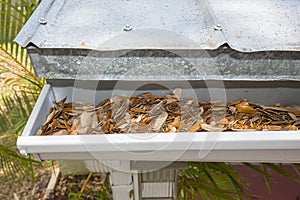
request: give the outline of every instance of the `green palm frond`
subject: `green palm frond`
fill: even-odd
[[[36,77],[30,64],[26,66],[17,59],[19,58],[13,57],[13,56],[10,51],[6,49],[0,44],[0,70],[1,78],[0,76],[2,92],[14,90],[14,91],[18,91],[22,90],[28,92],[40,91],[43,84],[44,84],[44,80]],[[22,51],[24,51],[23,48]]]
[[[178,194],[177,199],[198,199],[196,198],[204,199],[243,199],[243,197],[249,197],[247,192],[247,188],[242,179],[238,176],[237,172],[233,169],[231,165],[223,163],[189,163],[189,167],[185,170],[181,170],[179,173]]]
[[[28,175],[33,176],[33,168],[32,166],[37,164],[37,162],[29,158],[26,158],[20,155],[16,149],[16,140],[18,135],[20,134],[24,127],[28,118],[29,114],[32,110],[33,106],[32,104],[33,102],[30,98],[25,92],[20,95],[16,92],[14,92],[13,96],[2,97],[2,100],[4,109],[0,109],[0,152],[1,168],[6,176],[9,177],[13,175]]]
[[[14,93],[10,94],[12,96],[6,96],[2,95],[2,104],[4,108],[0,110],[0,133],[6,133],[8,132],[17,135],[21,132],[24,127],[33,108],[34,99],[36,99],[37,94],[29,94],[29,95],[25,92],[24,91],[18,92],[14,91]]]
[[[1,154],[0,161],[1,167],[5,175],[10,178],[13,178],[14,175],[26,175],[30,174],[32,177],[33,171],[33,166],[35,166],[40,163],[36,161],[29,158],[26,158],[20,155],[13,149],[6,146],[7,145],[0,144],[0,156]]]
[[[300,175],[299,171],[300,169],[300,165],[298,164],[290,164],[293,170],[292,171],[287,168],[282,164],[272,163],[262,163],[258,164],[248,163],[243,163],[243,165],[248,167],[253,170],[263,175],[264,180],[267,191],[271,194],[272,192],[272,190],[269,184],[269,183],[273,178],[273,173],[269,170],[272,170],[277,173],[289,178],[299,184],[300,184]]]
[[[44,80],[37,78],[34,73],[29,57],[26,50],[22,48],[16,43],[12,42],[15,37],[34,10],[40,1],[30,0],[0,0],[1,11],[0,16],[0,72],[2,80],[1,88],[4,88],[8,90],[14,89],[15,90],[23,90],[32,91],[37,90],[39,91],[44,83]]]
[[[22,63],[26,67],[29,60],[27,56],[26,57],[26,52],[17,45],[12,42],[17,33],[19,32],[22,27],[33,11],[35,7],[32,7],[34,1],[24,0],[1,0],[0,26],[0,43],[3,49],[5,49],[13,58],[17,58],[18,62]]]
[[[27,174],[33,176],[33,165],[37,163],[37,162],[29,158],[25,158],[19,154],[16,148],[16,139],[23,129],[28,119],[29,115],[45,81],[36,77],[28,55],[26,50],[22,48],[17,44],[12,42],[14,38],[37,6],[40,1],[30,0],[0,0],[0,77],[0,161],[0,168],[6,176],[22,175]]]
[[[266,163],[261,164],[265,167],[273,170],[279,174],[281,174],[285,176],[298,183],[300,183],[299,176],[297,174],[290,171],[285,168],[284,168],[283,164],[280,164]]]

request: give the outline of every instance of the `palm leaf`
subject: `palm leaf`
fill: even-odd
[[[33,164],[38,163],[30,158],[26,158],[18,154],[15,146],[17,137],[23,129],[34,104],[41,89],[45,81],[36,77],[35,75],[26,50],[21,48],[18,44],[13,43],[12,41],[36,7],[40,1],[30,0],[1,0],[0,3],[1,10],[0,11],[0,85],[1,89],[0,94],[0,154],[1,168],[7,176],[12,176],[18,174],[31,174],[33,177]]]
[[[5,49],[0,43],[0,73],[4,74],[5,72],[5,76],[3,79],[1,84],[2,90],[9,90],[7,91],[15,90],[20,91],[18,90],[29,91],[35,91],[35,90],[39,91],[44,83],[44,80],[36,77],[30,65],[26,66],[17,60],[17,58],[13,58],[9,51],[10,50]]]
[[[283,175],[298,183],[300,183],[299,176],[297,176],[297,174],[290,171],[285,168],[284,167],[282,164],[265,163],[264,163],[263,162],[263,166],[273,170],[278,173]]]
[[[185,170],[181,170],[179,173],[178,194],[178,199],[194,199],[201,196],[201,199],[241,199],[244,197],[249,197],[247,194],[247,189],[242,180],[237,174],[231,165],[223,163],[189,163],[189,168]]]
[[[299,164],[291,164],[293,171],[291,171],[286,168],[281,164],[271,163],[265,163],[257,164],[247,163],[243,163],[244,165],[257,172],[263,175],[264,180],[266,189],[270,194],[272,191],[269,182],[273,179],[273,175],[269,169],[271,169],[275,172],[279,174],[283,175],[296,182],[296,183],[300,183],[300,178],[299,180],[300,175],[299,170]]]
[[[0,155],[1,166],[4,173],[8,178],[13,178],[13,176],[18,175],[31,175],[34,173],[32,168],[31,165],[37,165],[40,163],[36,161],[29,158],[24,157],[18,154],[16,150],[8,147],[5,145],[1,144],[0,145]],[[5,142],[6,145],[8,142],[3,140],[0,142]]]
[[[7,0],[3,1],[3,0],[1,2],[0,27],[0,72],[4,72],[9,73],[6,77],[12,81],[7,85],[11,87],[14,83],[19,87],[24,90],[29,86],[33,89],[38,89],[39,91],[44,83],[44,80],[38,79],[35,75],[32,67],[30,63],[29,57],[26,50],[21,48],[18,44],[13,43],[12,41],[36,7],[40,1],[28,0],[27,1],[23,0],[15,1]]]
[[[273,178],[272,174],[268,173],[266,170],[262,169],[261,165],[254,164],[250,163],[243,163],[244,166],[248,167],[253,170],[267,177],[268,178]]]
[[[29,94],[22,92],[20,96],[20,93],[14,92],[13,96],[6,96],[2,95],[2,100],[4,109],[0,109],[0,133],[5,134],[9,133],[13,135],[17,135],[21,132],[25,125],[32,110],[34,102],[34,100],[37,97],[33,98],[32,96],[38,96],[38,94],[32,95],[34,94]]]
[[[7,177],[10,177],[14,175],[28,175],[33,176],[33,169],[32,165],[34,162],[35,166],[37,162],[31,159],[22,156],[17,152],[15,144],[18,134],[22,131],[27,120],[32,107],[30,100],[26,93],[23,93],[21,97],[15,92],[13,97],[7,96],[2,99],[4,106],[6,110],[0,110],[0,124],[5,124],[5,126],[0,126],[0,157],[2,169]]]
[[[300,175],[300,171],[299,173],[300,167],[300,165],[297,163],[295,163],[291,165],[294,171],[297,175],[299,178]]]

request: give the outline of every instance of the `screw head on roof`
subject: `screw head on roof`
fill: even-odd
[[[46,22],[45,18],[40,18],[39,21],[39,23],[43,25],[47,24],[47,20]]]
[[[222,29],[222,25],[220,24],[218,24],[214,26],[214,30],[219,31],[223,30]]]
[[[124,31],[131,31],[132,30],[132,26],[131,26],[128,24],[126,24],[123,28]]]

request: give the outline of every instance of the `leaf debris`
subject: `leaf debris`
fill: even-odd
[[[172,94],[168,94],[164,96],[157,96],[151,93],[145,93],[130,97],[122,96],[117,96],[101,101],[95,108],[91,103],[73,102],[66,102],[66,98],[54,103],[54,105],[49,111],[49,115],[44,123],[37,132],[37,135],[71,135],[94,134],[114,134],[137,133],[156,133],[179,132],[199,132],[203,131],[210,132],[233,131],[270,131],[293,130],[298,130],[300,126],[300,106],[295,105],[289,106],[282,106],[278,103],[273,106],[264,106],[244,99],[228,102],[226,106],[220,101],[215,101],[199,102],[192,98],[182,98],[182,89],[176,88]]]

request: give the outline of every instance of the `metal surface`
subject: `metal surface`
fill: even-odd
[[[300,5],[297,0],[277,1],[248,0],[242,1],[201,0],[175,1],[171,0],[161,1],[152,0],[108,1],[92,1],[66,0],[62,1],[44,0],[36,10],[18,35],[15,40],[23,46],[28,48],[36,72],[39,77],[55,79],[108,80],[147,80],[151,81],[170,80],[300,80],[300,33],[299,12],[296,12]]]
[[[231,50],[230,48],[221,48],[221,49],[205,51],[174,51],[152,50],[105,52],[100,52],[84,50],[43,50],[31,49],[29,50],[32,61],[35,67],[35,71],[39,77],[46,77],[54,79],[72,79],[95,80],[195,80],[252,80],[256,81],[263,80],[300,80],[300,52],[278,52],[274,51],[270,52],[243,53]]]
[[[150,48],[159,49],[183,49],[196,48],[215,49],[224,43],[223,39],[220,34],[215,32],[213,28],[214,23],[209,14],[204,1],[191,0],[185,1],[181,1],[167,0],[163,1],[151,0],[132,0],[128,1],[118,0],[85,1],[75,0],[64,0],[60,1],[48,0],[44,0],[43,4],[37,8],[37,12],[35,12],[16,39],[22,46],[26,46],[31,43],[40,48],[64,48],[87,49],[108,50],[131,49],[146,49]],[[35,25],[42,16],[49,22],[43,26],[37,26]],[[126,33],[123,29],[124,25],[128,24],[135,29]]]
[[[32,44],[40,48],[65,48],[107,50],[142,49],[216,49],[226,42],[233,49],[244,52],[276,50],[283,51],[300,51],[300,31],[299,16],[300,4],[298,0],[246,0],[240,1],[206,0],[189,0],[183,1],[166,0],[162,1],[152,0],[131,0],[127,1],[119,0],[112,0],[106,1],[102,0],[94,1],[66,0],[57,1],[51,0],[44,0],[32,16],[18,36],[15,41],[25,47]],[[135,28],[131,31],[123,31],[123,27],[127,24]],[[41,17],[47,19],[47,24],[42,25],[38,22]],[[221,31],[215,30],[217,24],[221,24]]]
[[[245,52],[260,51],[285,50],[294,51],[300,51],[300,0],[217,0],[209,0],[211,8],[219,22],[223,27],[222,31],[229,46],[234,49]]]

